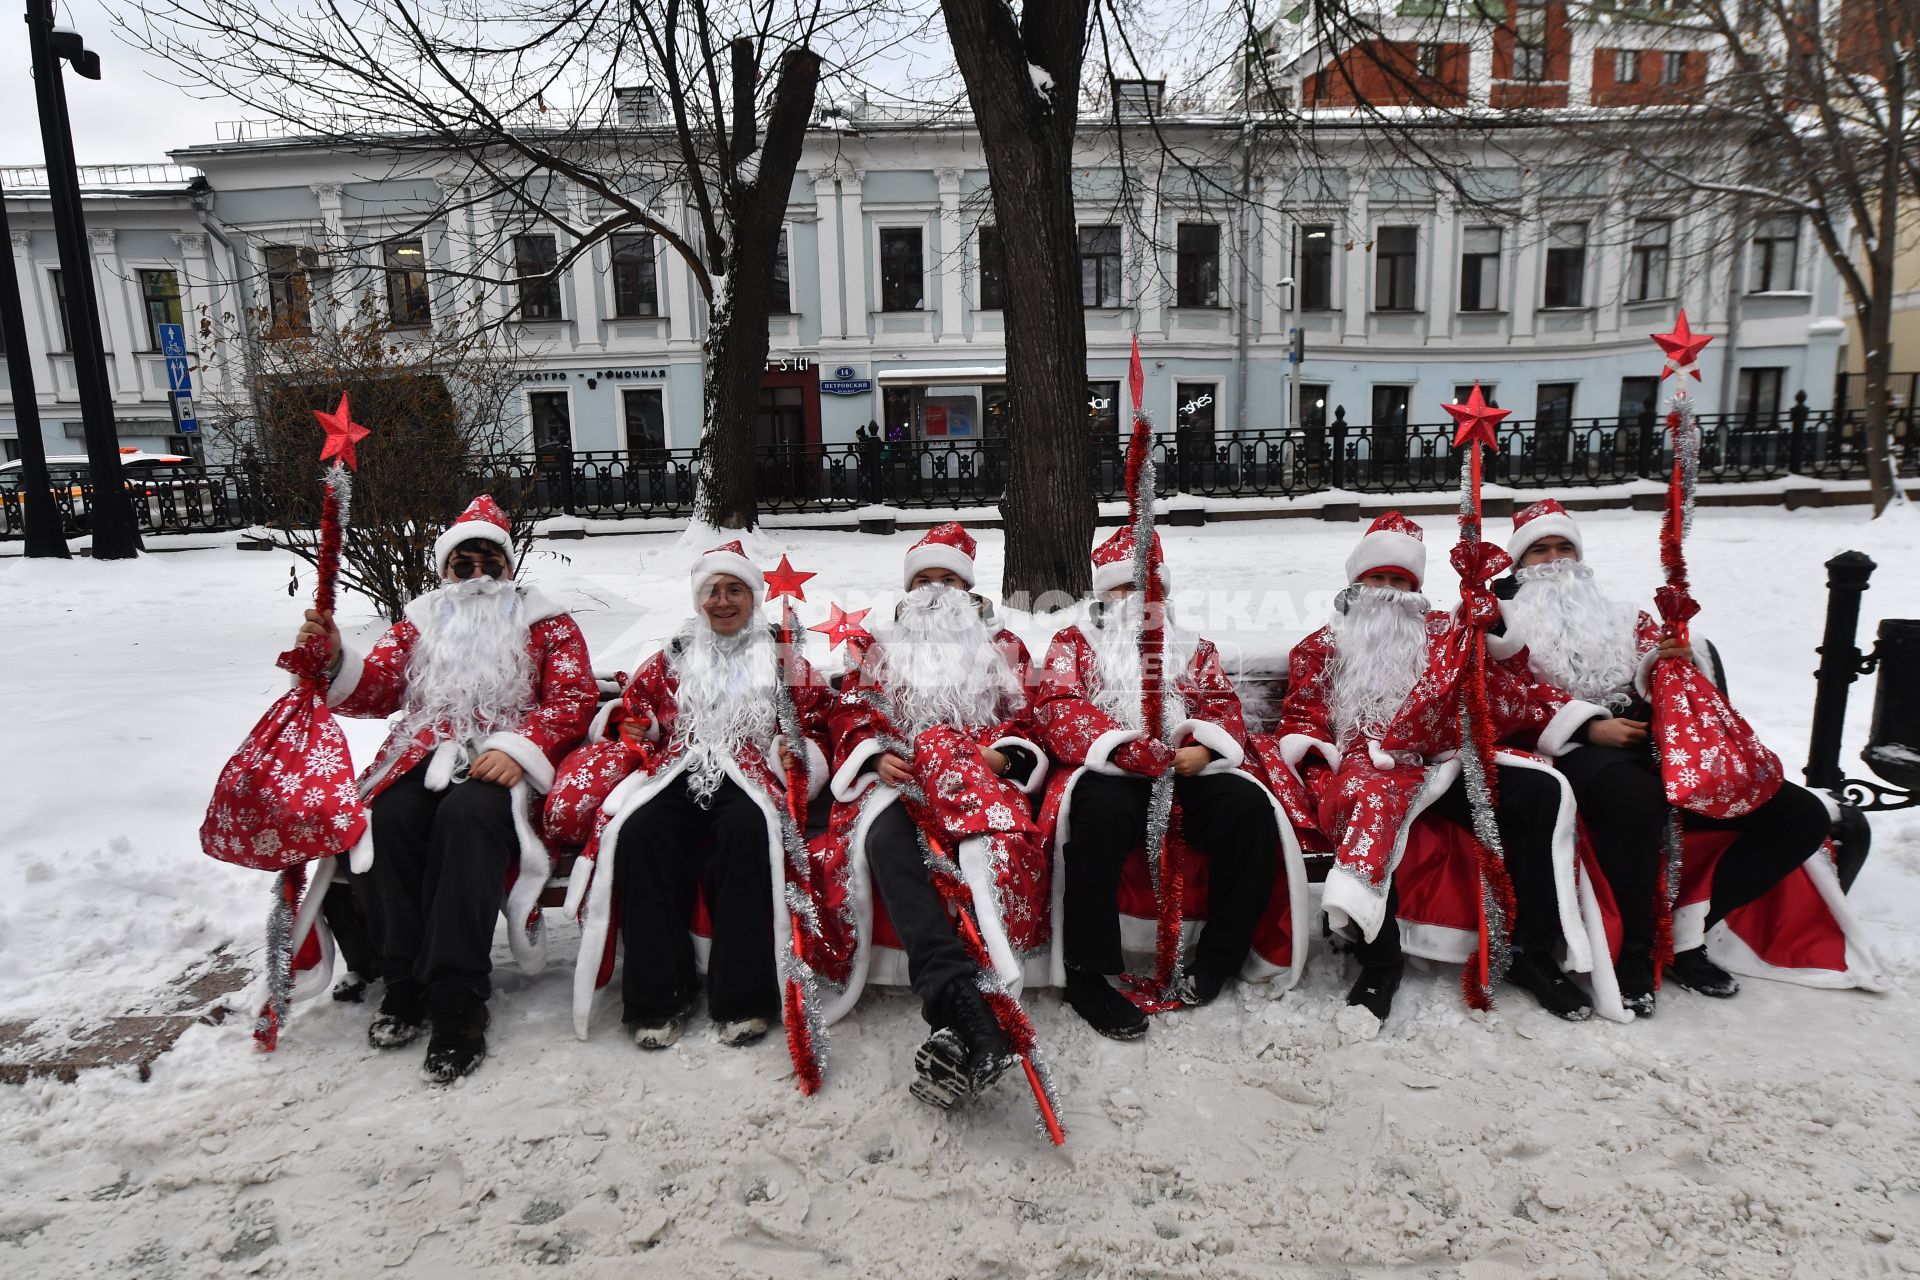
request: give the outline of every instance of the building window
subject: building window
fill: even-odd
[[[1499,276],[1502,230],[1497,227],[1468,227],[1463,231],[1460,306],[1461,312],[1493,311],[1499,309]]]
[[[1652,377],[1634,376],[1621,379],[1618,417],[1623,427],[1644,428],[1652,426],[1657,408],[1660,379]]]
[[[1686,53],[1678,51],[1667,51],[1661,57],[1661,83],[1668,86],[1683,84],[1685,71]]]
[[[72,352],[72,345],[68,302],[64,282],[63,272],[57,268],[48,271],[51,295],[54,301],[60,341],[60,351]]]
[[[917,227],[903,228],[883,228],[880,232],[881,286],[881,309],[890,312],[919,311],[924,309],[924,262],[922,248],[922,230]]]
[[[1203,433],[1210,442],[1217,418],[1218,385],[1211,382],[1195,383],[1177,382],[1175,388],[1176,423],[1179,430],[1185,432]]]
[[[648,463],[664,461],[666,445],[663,388],[623,388],[622,397],[625,421],[626,443],[630,461]]]
[[[1513,16],[1514,41],[1512,78],[1518,81],[1543,82],[1547,75],[1547,15],[1543,0],[1516,0]]]
[[[781,315],[794,313],[790,275],[789,243],[790,227],[784,224],[777,238],[772,282],[770,292],[770,314]]]
[[[1485,403],[1490,407],[1499,408],[1496,396],[1496,384],[1484,383],[1455,384],[1454,404],[1464,404],[1471,396],[1474,386],[1478,385]]]
[[[1078,245],[1083,299],[1083,307],[1121,307],[1121,236],[1119,227],[1108,225],[1078,228]]]
[[[1220,227],[1213,223],[1180,223],[1177,228],[1176,294],[1177,305],[1184,307],[1219,307],[1219,263]]]
[[[529,410],[534,450],[542,460],[554,459],[569,460],[573,448],[570,414],[570,395],[564,391],[529,392]]]
[[[1573,403],[1576,383],[1550,383],[1537,385],[1536,398],[1535,425],[1537,430],[1564,430],[1572,425]]]
[[[553,234],[516,234],[513,239],[515,273],[518,277],[519,318],[528,321],[559,320],[563,318],[560,282],[557,276],[557,243]]]
[[[1441,71],[1442,47],[1439,43],[1422,43],[1417,46],[1416,55],[1416,66],[1419,74],[1428,79],[1438,79]]]
[[[1617,84],[1626,85],[1637,83],[1639,76],[1641,52],[1637,50],[1627,49],[1615,50],[1614,67],[1614,79]]]
[[[1543,307],[1548,308],[1577,308],[1583,305],[1586,262],[1587,227],[1584,222],[1554,223],[1549,227]]]
[[[1298,287],[1299,309],[1306,311],[1333,310],[1332,267],[1332,226],[1328,224],[1308,224],[1297,227],[1298,261],[1296,277]]]
[[[1413,311],[1416,304],[1417,228],[1410,226],[1382,226],[1376,231],[1375,309],[1379,311]]]
[[[415,326],[428,324],[430,320],[430,305],[423,243],[417,239],[386,244],[383,250],[387,297],[391,322],[398,326]]]
[[[1668,272],[1670,252],[1671,219],[1636,219],[1634,226],[1634,238],[1629,269],[1628,300],[1636,302],[1668,297]]]
[[[996,224],[981,224],[978,234],[978,260],[980,280],[978,306],[980,310],[1001,310],[1004,304],[1003,284],[1004,276],[1004,258],[1001,237]]]
[[[614,317],[619,318],[653,317],[659,315],[656,258],[651,235],[644,233],[614,234],[610,239],[610,257],[614,294]]]
[[[157,270],[141,270],[139,276],[147,320],[149,343],[147,350],[156,351],[161,349],[159,326],[166,324],[178,325],[182,323],[182,307],[177,274],[171,269]]]
[[[1779,367],[1742,368],[1738,375],[1736,413],[1743,425],[1754,426],[1772,422],[1780,412],[1781,397],[1784,369]]]
[[[1751,292],[1786,291],[1795,288],[1798,221],[1795,215],[1778,215],[1761,218],[1753,239],[1749,286]]]
[[[1092,381],[1087,384],[1088,392],[1087,400],[1090,430],[1097,438],[1104,435],[1111,438],[1118,430],[1120,407],[1120,390],[1118,381]]]
[[[308,280],[300,260],[300,251],[294,246],[267,246],[264,251],[272,329],[280,333],[304,333],[310,331],[310,296]]]

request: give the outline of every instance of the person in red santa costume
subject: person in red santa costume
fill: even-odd
[[[299,636],[326,636],[333,663],[327,702],[338,715],[398,719],[359,785],[369,803],[371,848],[356,849],[350,862],[388,987],[368,1035],[375,1048],[404,1047],[431,1024],[425,1074],[441,1082],[467,1075],[484,1059],[494,922],[502,909],[502,885],[512,881],[505,903],[511,947],[525,966],[538,967],[542,949],[526,928],[549,873],[549,854],[534,830],[532,795],[552,788],[557,763],[586,730],[597,699],[585,642],[573,618],[534,587],[518,582],[508,519],[488,495],[480,495],[435,542],[433,554],[444,585],[410,602],[400,620],[364,655],[343,642],[330,614],[309,610]]]
[[[1147,1018],[1108,978],[1122,972],[1122,939],[1117,904],[1124,863],[1143,842],[1152,780],[1171,769],[1180,822],[1167,834],[1208,855],[1209,883],[1206,916],[1175,997],[1190,1007],[1209,1004],[1234,974],[1255,963],[1249,949],[1274,891],[1282,841],[1292,835],[1247,750],[1243,710],[1212,643],[1165,620],[1165,741],[1145,737],[1139,640],[1143,601],[1133,590],[1134,531],[1124,525],[1093,552],[1094,605],[1087,619],[1054,635],[1035,686],[1034,731],[1055,765],[1042,810],[1042,831],[1059,858],[1055,869],[1056,937],[1067,1003],[1099,1033],[1123,1041],[1144,1035]],[[1155,536],[1154,556],[1169,592],[1172,584]],[[1294,931],[1296,956],[1305,940]]]
[[[681,1037],[701,987],[691,926],[697,896],[703,896],[711,927],[705,967],[708,1009],[721,1043],[741,1047],[761,1040],[782,1015],[775,949],[790,946],[784,875],[783,814],[791,756],[779,725],[780,684],[787,680],[804,737],[809,797],[826,783],[826,716],[832,691],[800,655],[782,656],[774,627],[758,620],[766,577],[736,540],[703,553],[691,567],[693,617],[634,673],[613,717],[630,754],[628,775],[605,795],[597,858],[585,895],[581,957],[576,983],[576,1021],[581,1032],[617,897],[622,948],[623,1023],[640,1049],[666,1049]],[[562,785],[592,792],[597,780],[567,778]]]
[[[1420,527],[1396,511],[1375,520],[1345,562],[1347,582],[1327,626],[1299,642],[1289,656],[1289,684],[1278,730],[1280,755],[1317,808],[1320,830],[1336,848],[1322,903],[1335,926],[1355,934],[1360,971],[1347,1000],[1385,1020],[1404,968],[1396,872],[1414,819],[1426,812],[1471,826],[1470,799],[1456,756],[1461,746],[1460,712],[1443,658],[1457,624],[1451,614],[1430,610],[1422,593],[1427,553]],[[1546,1010],[1569,1020],[1591,1016],[1590,999],[1563,972],[1553,955],[1562,938],[1579,933],[1577,908],[1569,908],[1574,827],[1570,799],[1550,767],[1503,752],[1497,764],[1497,824],[1518,907],[1508,979],[1532,993]],[[1489,662],[1488,702],[1497,742],[1532,746],[1548,757],[1564,749],[1577,726],[1606,712],[1530,682]]]
[[[942,859],[965,880],[993,970],[987,977],[1017,991],[1022,977],[1021,952],[1038,950],[1046,938],[1047,862],[1028,798],[1046,778],[1046,758],[1027,727],[1029,655],[1021,639],[997,624],[990,602],[974,594],[976,541],[959,523],[936,526],[907,553],[903,572],[906,591],[891,629],[868,645],[844,683],[832,717],[835,768],[830,836],[833,861],[864,869],[906,954],[906,975],[934,1032],[916,1053],[912,1096],[943,1109],[983,1092],[1016,1058],[982,991],[982,973],[960,938],[929,859]],[[903,789],[925,799],[911,813]],[[870,923],[870,902],[859,918]]]
[[[1692,662],[1715,680],[1714,664],[1693,647],[1662,639],[1662,626],[1650,613],[1604,595],[1584,557],[1581,531],[1563,505],[1549,498],[1517,512],[1508,549],[1516,569],[1494,585],[1502,601],[1503,634],[1489,639],[1489,653],[1530,666],[1533,676],[1579,699],[1604,705],[1613,716],[1583,724],[1556,763],[1572,786],[1594,853],[1621,912],[1622,942],[1615,970],[1623,1002],[1637,1014],[1651,1015],[1656,1003],[1653,963],[1655,886],[1664,864],[1663,839],[1669,811],[1649,732],[1648,676],[1655,660],[1670,657]],[[1735,831],[1739,836],[1714,867],[1704,928],[1709,930],[1738,908],[1757,900],[1819,850],[1829,831],[1832,816],[1820,797],[1787,781],[1773,798],[1741,817],[1724,819],[1687,815],[1687,828]],[[1667,972],[1680,986],[1704,995],[1723,998],[1738,993],[1737,981],[1708,957],[1704,941],[1677,952]]]

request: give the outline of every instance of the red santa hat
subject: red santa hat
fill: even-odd
[[[1131,525],[1123,525],[1092,551],[1093,572],[1092,583],[1094,594],[1101,595],[1118,587],[1132,584],[1134,579],[1133,564],[1135,536]],[[1172,588],[1171,579],[1157,531],[1154,535],[1153,556],[1159,567],[1160,580],[1164,590],[1170,594]]]
[[[1375,519],[1347,559],[1345,566],[1349,583],[1356,582],[1373,572],[1398,571],[1411,578],[1417,591],[1423,583],[1427,557],[1422,528],[1398,511],[1389,511]]]
[[[1564,538],[1574,546],[1576,558],[1584,558],[1584,549],[1579,531],[1571,516],[1557,500],[1545,499],[1531,505],[1513,515],[1513,532],[1508,545],[1508,553],[1516,564],[1533,544],[1543,538],[1553,536]]]
[[[914,578],[919,572],[929,569],[944,569],[959,575],[970,589],[976,582],[975,560],[977,548],[976,540],[959,522],[946,522],[933,527],[905,556],[903,585],[910,590]]]
[[[475,497],[463,513],[434,542],[434,559],[437,571],[444,577],[452,552],[463,543],[476,540],[495,544],[506,558],[510,571],[516,567],[509,518],[490,495],[484,493]]]
[[[704,552],[693,564],[690,576],[694,602],[698,609],[702,591],[713,577],[724,575],[735,577],[747,585],[753,594],[753,605],[756,610],[764,603],[765,587],[765,573],[747,556],[740,540],[733,540]]]

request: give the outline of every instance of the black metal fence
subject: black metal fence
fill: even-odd
[[[1355,425],[1338,408],[1327,425],[1275,430],[1163,432],[1154,438],[1158,493],[1210,498],[1290,497],[1332,491],[1385,494],[1445,491],[1459,480],[1451,424]],[[993,506],[1005,494],[1010,459],[1004,438],[976,441],[867,442],[769,447],[758,450],[758,498],[762,512],[848,512],[875,505],[912,509]],[[693,511],[697,450],[647,450],[499,456],[476,465],[467,488],[492,492],[537,517],[685,517]],[[1671,466],[1664,427],[1656,417],[1503,423],[1500,451],[1487,461],[1487,482],[1525,489],[1566,489],[1665,479]],[[1801,403],[1776,415],[1703,415],[1700,477],[1703,484],[1771,480],[1793,475],[1822,479],[1859,479],[1867,476],[1862,412],[1813,412]],[[254,468],[231,462],[160,480],[129,482],[128,490],[144,532],[223,530],[272,523],[276,516]],[[1117,436],[1100,439],[1093,459],[1095,491],[1105,501],[1123,497],[1124,441]],[[54,476],[54,494],[69,531],[85,532],[93,492],[83,476]],[[1920,475],[1920,425],[1908,407],[1892,422],[1892,448],[1900,475]],[[0,538],[21,537],[24,517],[17,479],[0,492]]]

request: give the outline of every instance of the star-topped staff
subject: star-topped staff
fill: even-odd
[[[325,475],[320,547],[317,563],[316,610],[329,613],[333,611],[344,527],[348,523],[351,497],[351,472],[357,469],[356,445],[372,433],[352,419],[348,394],[343,391],[338,407],[331,413],[312,411],[326,435],[319,460],[332,462]],[[311,637],[309,643],[325,647],[324,637]]]
[[[1498,615],[1498,606],[1488,584],[1512,563],[1503,549],[1482,540],[1483,447],[1498,450],[1497,427],[1511,412],[1488,405],[1477,381],[1465,403],[1442,405],[1456,422],[1455,448],[1464,448],[1459,516],[1460,538],[1451,555],[1461,583],[1460,641],[1460,711],[1463,734],[1461,761],[1476,843],[1481,886],[1477,949],[1462,973],[1463,988],[1470,1007],[1492,1009],[1493,989],[1507,968],[1510,932],[1516,904],[1496,820],[1497,792],[1494,733],[1487,695],[1486,634]]]
[[[818,980],[807,958],[808,940],[819,935],[819,902],[805,837],[809,774],[807,740],[800,724],[794,691],[806,678],[800,655],[803,638],[793,601],[805,601],[804,584],[816,574],[796,570],[784,553],[777,568],[766,573],[767,602],[781,601],[781,618],[776,632],[783,677],[776,682],[777,720],[784,749],[785,805],[780,826],[787,873],[785,900],[788,912],[789,945],[780,962],[783,973],[783,1015],[789,1051],[802,1094],[812,1095],[821,1085],[826,1033],[817,995]]]
[[[1660,544],[1665,585],[1656,595],[1668,636],[1683,644],[1688,643],[1688,620],[1698,608],[1691,598],[1682,544],[1691,526],[1697,482],[1700,436],[1697,415],[1684,378],[1688,374],[1699,380],[1698,358],[1713,337],[1693,333],[1682,308],[1671,333],[1650,335],[1665,355],[1662,380],[1671,374],[1681,374],[1664,421],[1671,437],[1672,457],[1667,500],[1660,537]]]
[[[369,430],[352,420],[348,394],[343,392],[338,406],[334,412],[313,411],[326,434],[326,440],[320,456],[322,461],[337,459],[351,469],[357,469],[356,445],[370,434]]]
[[[872,636],[861,624],[871,610],[846,611],[836,602],[829,602],[829,619],[821,623],[812,625],[807,630],[825,635],[829,642],[830,651],[845,643],[851,644],[856,652],[862,643],[872,640]]]
[[[1662,380],[1674,373],[1684,377],[1689,374],[1697,381],[1702,380],[1698,367],[1698,358],[1704,347],[1712,341],[1712,337],[1693,334],[1683,308],[1678,313],[1675,327],[1670,333],[1649,335],[1662,349],[1666,359],[1661,376]]]

